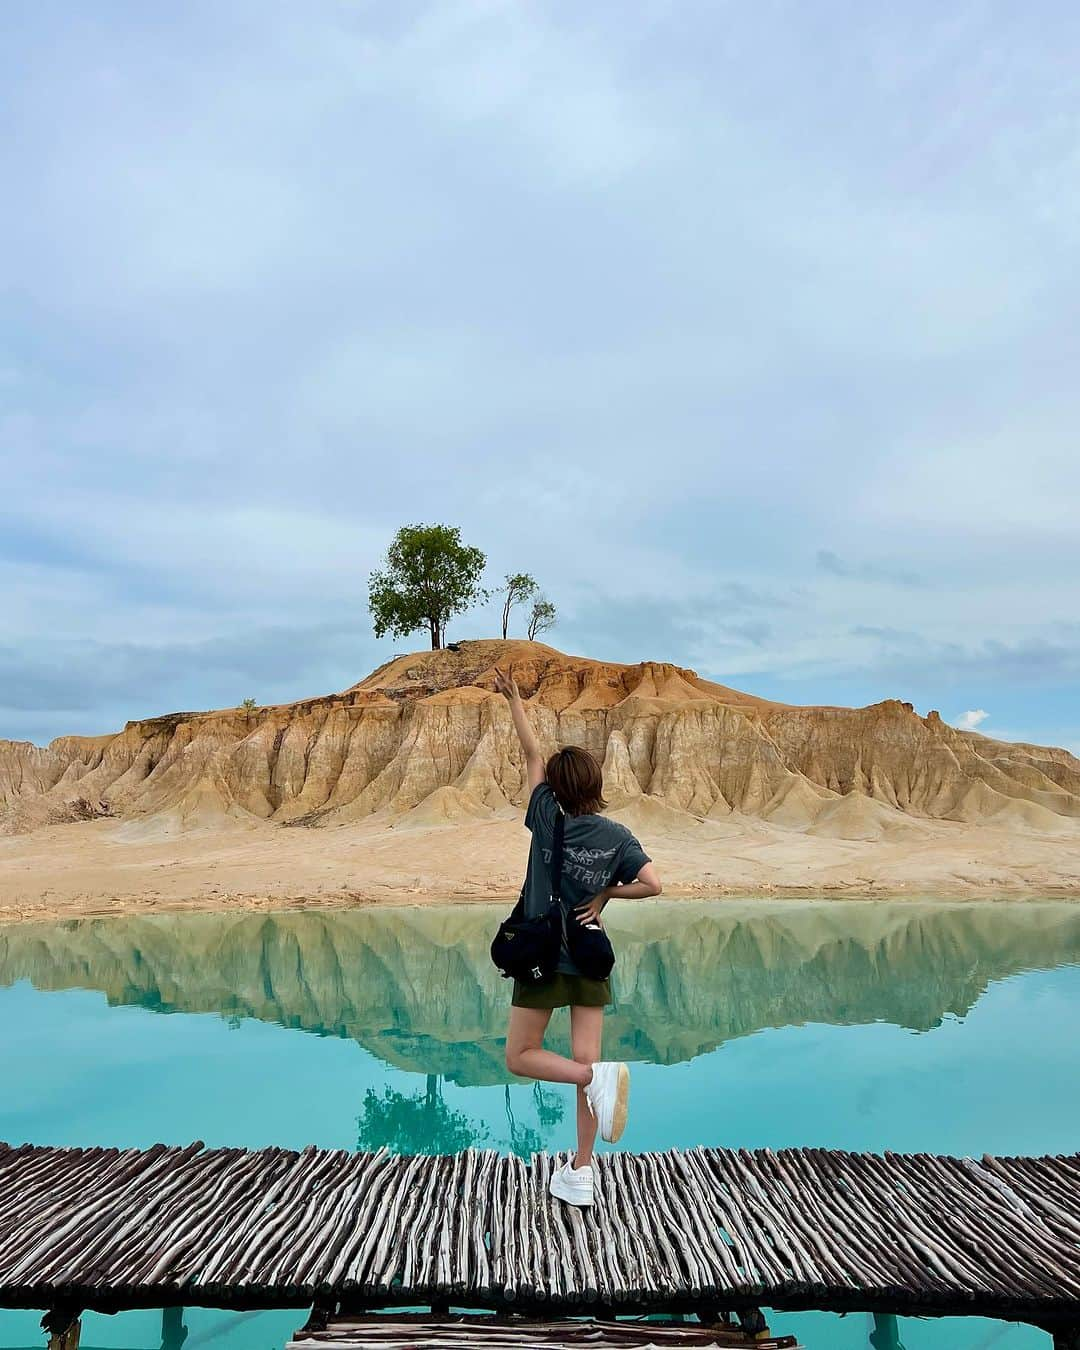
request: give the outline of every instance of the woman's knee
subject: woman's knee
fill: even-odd
[[[529,1076],[525,1066],[527,1053],[532,1049],[539,1048],[526,1044],[513,1044],[507,1043],[505,1054],[505,1061],[507,1069],[512,1073],[522,1076]]]

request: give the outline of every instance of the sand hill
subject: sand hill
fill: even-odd
[[[47,747],[0,741],[0,885],[0,909],[34,910],[66,899],[88,903],[156,894],[194,902],[211,887],[250,897],[512,892],[521,860],[522,765],[505,703],[492,689],[496,663],[513,669],[544,745],[584,744],[602,760],[610,806],[647,842],[677,888],[707,891],[774,889],[1071,891],[1080,888],[1080,762],[1066,750],[1003,742],[949,727],[933,711],[924,718],[898,699],[859,709],[779,705],[700,678],[692,671],[658,661],[629,666],[567,656],[539,643],[478,641],[450,650],[398,657],[343,693],[272,707],[180,713],[130,723],[114,735],[58,738]],[[155,886],[148,870],[182,869]]]

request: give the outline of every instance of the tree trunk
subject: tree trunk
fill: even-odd
[[[438,650],[441,646],[439,627],[437,620],[429,620],[429,627],[432,650]]]

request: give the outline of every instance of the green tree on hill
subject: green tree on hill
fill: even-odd
[[[504,600],[502,614],[502,639],[507,639],[511,609],[516,605],[528,601],[537,593],[537,583],[531,575],[523,573],[519,574],[506,574],[505,585],[502,589]]]
[[[414,525],[400,527],[387,553],[384,566],[372,572],[369,581],[369,604],[376,638],[389,634],[401,638],[426,626],[433,651],[443,646],[448,619],[488,597],[480,583],[486,559],[481,550],[462,544],[459,528],[440,525]]]
[[[530,640],[535,640],[539,633],[549,630],[556,623],[556,612],[555,605],[542,596],[538,596],[534,601],[528,626],[527,635]]]

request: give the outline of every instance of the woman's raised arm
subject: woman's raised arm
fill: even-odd
[[[515,729],[525,757],[528,784],[530,792],[539,784],[545,781],[545,766],[538,741],[530,722],[515,681],[511,675],[495,668],[495,689],[507,699]]]

